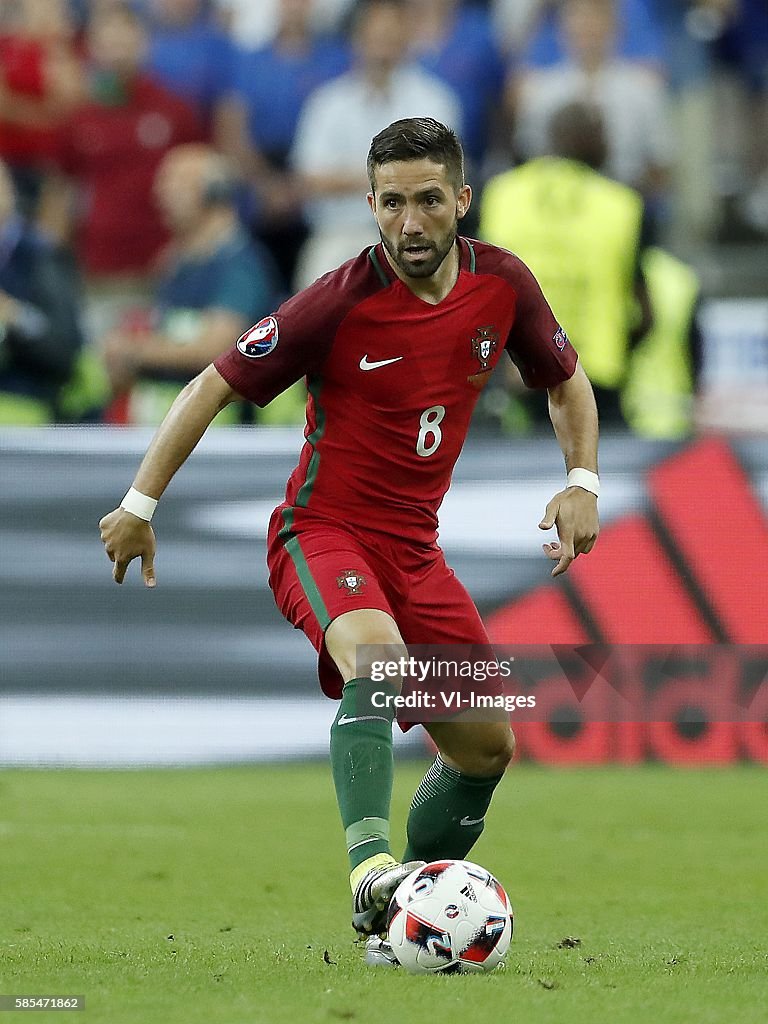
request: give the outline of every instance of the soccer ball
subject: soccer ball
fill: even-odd
[[[430,863],[410,874],[399,886],[393,895],[388,909],[388,937],[396,957],[405,970],[413,974],[487,972],[498,966],[509,948],[513,929],[513,912],[505,890],[493,875],[477,864],[459,860],[443,860]]]

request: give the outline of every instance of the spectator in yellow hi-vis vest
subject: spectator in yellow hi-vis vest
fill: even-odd
[[[701,336],[696,314],[699,301],[700,283],[693,269],[672,255],[654,246],[643,253],[642,268],[648,290],[653,316],[653,325],[631,353],[627,377],[621,396],[622,411],[627,422],[636,434],[661,439],[674,439],[686,436],[692,429],[695,384],[701,367]]]
[[[599,172],[607,153],[602,117],[595,107],[576,101],[557,111],[550,123],[551,153],[490,179],[481,200],[481,237],[514,252],[531,268],[558,319],[565,328],[594,387],[602,425],[621,425],[624,421],[619,395],[626,379],[631,350],[652,324],[649,296],[642,271],[642,254],[650,238],[642,198],[636,190],[607,178]]]

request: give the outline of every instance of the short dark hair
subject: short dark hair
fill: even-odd
[[[600,170],[604,165],[608,157],[608,144],[606,136],[604,118],[599,108],[593,104],[580,101],[573,101],[558,108],[552,115],[548,123],[550,150],[553,155],[581,162],[595,170]]]
[[[371,189],[375,192],[374,172],[377,167],[389,162],[427,159],[445,166],[448,175],[457,192],[464,184],[464,159],[462,147],[456,134],[452,129],[429,117],[399,119],[380,132],[373,138],[367,158],[367,170]]]

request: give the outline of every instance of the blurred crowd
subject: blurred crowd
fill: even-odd
[[[365,200],[365,157],[372,134],[396,118],[428,114],[457,128],[464,144],[477,202],[465,230],[518,250],[558,293],[555,269],[533,265],[546,242],[499,229],[523,179],[504,177],[514,170],[532,167],[550,197],[586,187],[574,164],[623,190],[631,265],[616,286],[624,289],[619,368],[603,378],[606,392],[624,389],[629,356],[662,320],[660,294],[652,286],[659,244],[768,240],[768,6],[761,0],[216,0],[0,0],[0,423],[158,422],[182,385],[285,297],[378,239]],[[278,423],[300,419],[303,399],[299,385],[265,410],[232,408],[229,419]],[[680,335],[686,335],[689,388],[696,366],[695,287],[690,282]],[[524,429],[531,416],[516,400],[501,418],[508,429]],[[620,401],[605,400],[606,412],[640,430]],[[606,191],[597,222],[613,200]],[[571,257],[580,260],[575,226]],[[504,395],[515,394],[514,382],[502,382]],[[551,221],[563,230],[562,208]]]

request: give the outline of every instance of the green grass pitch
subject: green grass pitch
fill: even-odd
[[[487,829],[472,856],[500,876],[517,912],[515,935],[505,969],[489,976],[423,977],[366,969],[353,941],[342,839],[327,766],[316,765],[121,772],[0,772],[0,993],[85,994],[86,1010],[64,1018],[87,1024],[293,1024],[308,1022],[435,1022],[506,1021],[543,1024],[764,1024],[768,1019],[768,862],[766,840],[768,773],[758,768],[688,771],[664,769],[513,769],[496,795]],[[401,836],[409,798],[423,767],[401,763],[397,772],[393,828]],[[29,1013],[0,1013],[0,1024],[29,1019]]]

